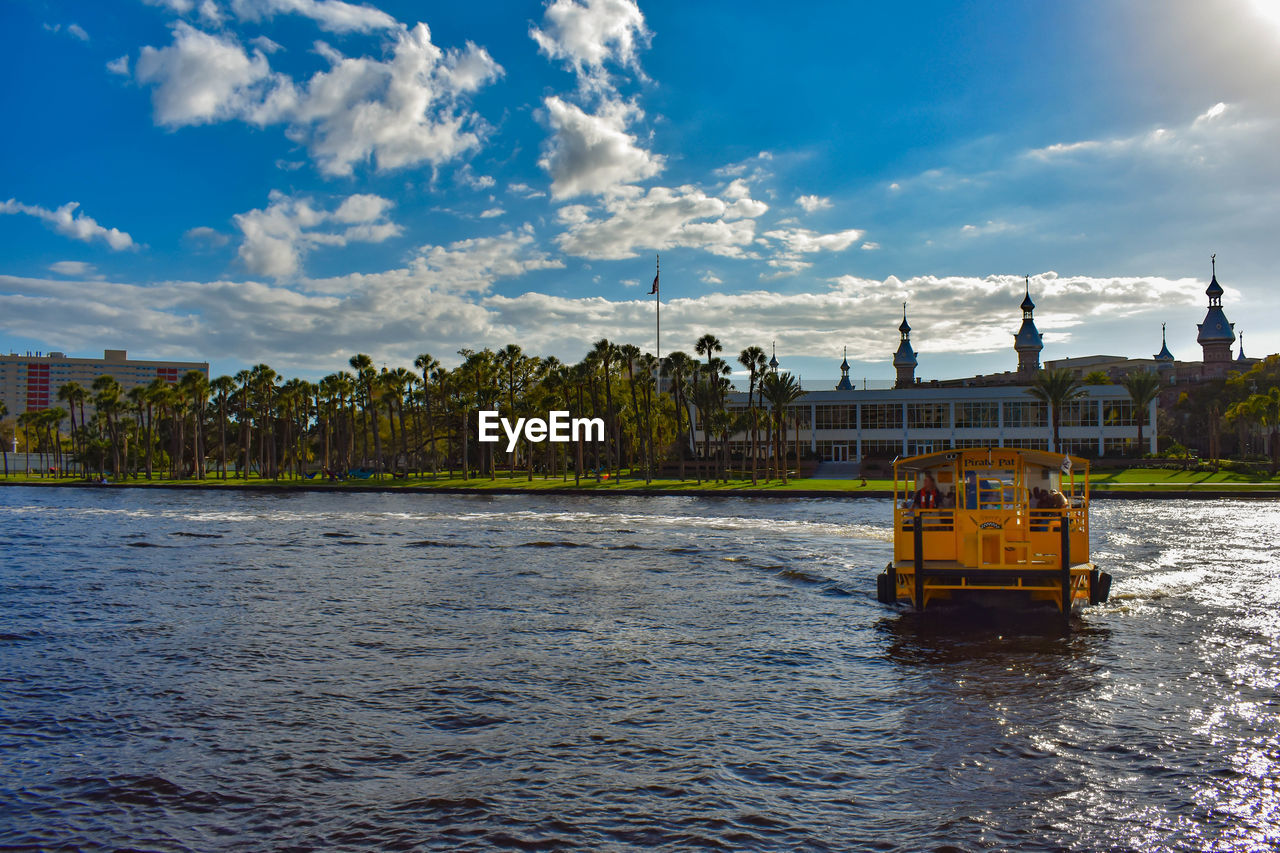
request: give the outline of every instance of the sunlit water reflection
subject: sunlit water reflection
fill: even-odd
[[[0,846],[209,850],[226,848],[811,849],[1270,849],[1280,842],[1280,571],[1272,549],[1280,508],[1275,502],[1106,502],[1093,510],[1095,558],[1116,576],[1111,603],[1085,612],[1068,637],[1019,625],[931,624],[889,612],[874,601],[874,576],[891,553],[887,508],[879,501],[353,495],[255,495],[0,488]]]

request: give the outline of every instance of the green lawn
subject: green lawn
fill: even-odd
[[[1280,489],[1280,478],[1252,477],[1234,472],[1220,471],[1216,473],[1162,469],[1131,468],[1094,472],[1091,478],[1092,488],[1111,490],[1132,490],[1137,489],[1193,491],[1199,489]]]

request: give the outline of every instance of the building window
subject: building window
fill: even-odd
[[[894,403],[886,404],[863,404],[862,409],[862,430],[887,429],[902,430],[902,405]]]
[[[1097,405],[1095,401],[1085,399],[1069,401],[1061,407],[1061,426],[1068,427],[1090,427],[1097,426]]]
[[[1137,421],[1131,400],[1115,400],[1103,402],[1103,418],[1105,426],[1135,426]]]
[[[1108,438],[1104,440],[1103,451],[1103,456],[1116,456],[1129,455],[1132,451],[1136,440],[1131,438]]]
[[[1048,451],[1048,439],[1004,439],[1001,446],[1011,448],[1019,448],[1041,450]]]
[[[949,404],[943,403],[912,403],[907,406],[908,429],[925,429],[948,428],[950,419]]]
[[[1060,443],[1059,450],[1065,453],[1082,457],[1091,458],[1097,455],[1098,449],[1098,443],[1096,439],[1063,439]]]
[[[853,412],[853,406],[846,404],[831,405],[821,404],[816,406],[816,430],[846,430],[854,428],[855,424]]]
[[[1030,402],[1004,402],[1004,428],[1041,427],[1047,425],[1046,410],[1046,405],[1040,401]]]
[[[787,423],[788,429],[806,429],[810,428],[812,423],[811,416],[811,407],[809,404],[788,407],[787,414]]]
[[[994,429],[998,427],[998,404],[991,402],[964,402],[957,405],[956,410],[956,428],[971,428]]]
[[[863,458],[893,458],[902,455],[902,440],[893,441],[873,440],[865,440],[860,443]]]

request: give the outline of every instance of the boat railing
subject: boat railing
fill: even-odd
[[[907,534],[913,533],[916,518],[919,518],[923,529],[926,533],[949,532],[954,531],[955,510],[950,508],[940,509],[923,509],[901,508],[898,513],[899,519],[898,523],[900,532]]]

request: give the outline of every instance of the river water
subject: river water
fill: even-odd
[[[0,491],[0,847],[186,850],[359,849],[1266,850],[1280,842],[1280,564],[1273,549],[1280,504],[1260,501],[1099,501],[1093,512],[1094,558],[1116,576],[1110,604],[1086,610],[1066,636],[1028,626],[921,622],[875,603],[874,576],[891,554],[887,501],[224,493],[11,487]]]

